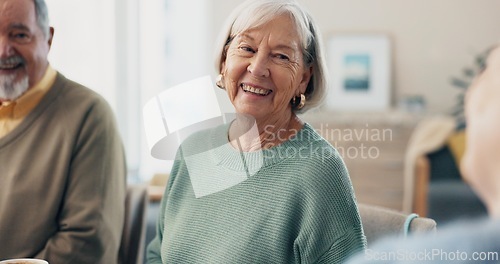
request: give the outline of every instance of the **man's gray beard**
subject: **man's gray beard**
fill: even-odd
[[[29,80],[28,76],[23,77],[20,81],[16,82],[14,80],[16,76],[13,74],[9,75],[0,75],[0,99],[9,100],[14,100],[18,98],[28,90],[29,86]]]

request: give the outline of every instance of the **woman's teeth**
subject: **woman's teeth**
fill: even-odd
[[[251,86],[245,85],[247,84],[242,84],[242,88],[245,92],[249,92],[260,95],[264,96],[269,94],[273,91],[265,89],[257,88]]]

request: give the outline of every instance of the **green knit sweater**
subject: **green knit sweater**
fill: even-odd
[[[293,138],[275,147],[258,152],[239,152],[230,146],[227,140],[228,125],[195,134],[186,140],[179,149],[162,202],[157,228],[157,235],[148,248],[148,263],[340,263],[354,253],[363,250],[366,244],[352,187],[346,168],[337,151],[326,141],[318,135],[310,125],[306,124]]]

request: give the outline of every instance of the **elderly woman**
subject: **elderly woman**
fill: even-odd
[[[340,263],[352,254],[363,250],[366,244],[352,187],[346,168],[338,152],[309,125],[301,121],[295,114],[318,105],[325,92],[324,61],[321,48],[319,31],[309,15],[293,0],[248,0],[235,10],[222,33],[216,62],[220,75],[217,85],[226,91],[238,115],[230,124],[194,134],[183,142],[178,152],[162,202],[156,237],[148,247],[148,263]]]

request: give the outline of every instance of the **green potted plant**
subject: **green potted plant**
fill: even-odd
[[[455,105],[451,111],[451,115],[456,119],[457,127],[457,131],[463,130],[466,126],[464,114],[464,105],[465,95],[468,88],[478,73],[485,69],[486,63],[486,59],[488,55],[492,48],[488,48],[488,49],[480,53],[474,57],[474,63],[472,66],[466,67],[461,71],[461,76],[457,77],[452,77],[451,80],[452,85],[460,89],[460,93],[457,96],[457,100]]]

